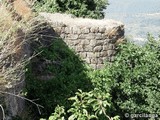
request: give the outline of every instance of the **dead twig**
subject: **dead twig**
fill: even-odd
[[[2,111],[2,116],[3,116],[2,120],[5,120],[5,113],[2,105],[0,103],[0,107]]]
[[[40,108],[45,108],[43,106],[36,103],[32,100],[29,99],[22,96],[11,93],[2,91],[0,91],[1,94],[5,94],[9,95],[20,98],[29,102],[33,104],[37,107],[39,114],[41,114]]]

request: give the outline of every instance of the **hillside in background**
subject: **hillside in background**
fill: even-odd
[[[105,11],[105,18],[115,19],[123,22],[125,25],[126,36],[128,36],[132,38],[136,43],[141,44],[146,40],[146,34],[149,32],[155,36],[156,38],[160,33],[160,0],[132,0],[134,1],[128,0],[119,0],[117,1],[113,0],[109,0],[109,4],[110,4]]]

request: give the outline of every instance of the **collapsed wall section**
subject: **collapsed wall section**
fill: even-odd
[[[79,54],[82,59],[87,63],[91,65],[94,69],[98,69],[103,67],[104,63],[106,60],[113,61],[115,53],[115,46],[119,41],[123,40],[124,34],[124,25],[120,22],[119,22],[112,20],[105,20],[107,19],[99,20],[89,19],[79,18],[75,18],[70,15],[55,13],[57,14],[44,13],[40,13],[40,15],[44,17],[48,22],[50,22],[53,28],[56,32],[66,43],[69,47],[75,50],[77,54]]]

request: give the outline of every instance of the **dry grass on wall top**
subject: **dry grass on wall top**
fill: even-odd
[[[0,13],[4,13],[0,15],[0,101],[1,97],[4,104],[4,106],[1,101],[0,102],[0,106],[2,104],[2,108],[3,106],[7,117],[19,115],[23,112],[24,108],[24,100],[34,104],[39,108],[41,106],[37,106],[37,104],[30,100],[26,99],[19,94],[22,90],[23,89],[25,84],[24,77],[25,70],[24,68],[29,61],[30,63],[30,59],[35,56],[30,56],[30,44],[36,40],[37,40],[38,32],[41,32],[42,28],[39,28],[39,25],[43,25],[44,21],[43,20],[39,21],[38,17],[33,17],[30,19],[26,21],[26,19],[22,17],[18,21],[14,15],[13,14],[14,12],[9,10],[4,4],[0,4]],[[0,115],[0,119],[2,119],[1,113]],[[41,30],[37,31],[37,29],[38,28]],[[3,99],[3,95],[5,96]],[[2,110],[1,107],[0,110]]]

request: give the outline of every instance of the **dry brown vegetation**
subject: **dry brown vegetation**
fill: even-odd
[[[22,75],[22,69],[24,65],[26,62],[26,54],[24,48],[25,46],[26,48],[26,41],[27,41],[26,37],[26,33],[31,29],[28,23],[30,23],[31,19],[31,14],[32,14],[31,10],[23,0],[15,0],[13,6],[14,4],[14,10],[12,10],[10,9],[10,5],[6,2],[2,2],[0,6],[0,13],[2,13],[0,19],[0,85],[5,84],[9,87],[9,86],[11,83],[11,81],[18,80]],[[22,17],[21,18],[18,22],[16,16],[14,16],[12,15],[16,13],[15,12]],[[19,70],[19,72],[16,71]]]

